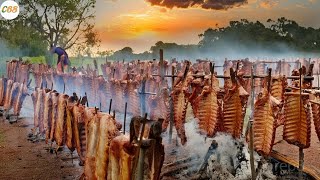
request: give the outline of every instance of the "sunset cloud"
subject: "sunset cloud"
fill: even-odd
[[[247,19],[250,21],[259,21],[265,24],[268,18],[275,19],[283,17],[293,20],[306,27],[311,26],[315,28],[320,28],[320,21],[318,13],[320,8],[320,0],[303,0],[299,1],[283,0],[257,0],[235,1],[221,0],[215,1],[211,0],[97,0],[97,11],[96,26],[102,41],[101,48],[117,50],[129,45],[137,52],[142,52],[148,49],[158,41],[171,42],[175,42],[179,44],[196,44],[200,41],[198,34],[202,33],[209,28],[215,28],[217,23],[219,27],[224,27],[228,25],[231,20]],[[223,8],[228,10],[211,10]],[[239,5],[241,8],[234,8]],[[223,4],[218,6],[219,2]]]
[[[152,4],[150,5],[160,6],[172,9],[173,8],[185,8],[196,7],[205,9],[220,10],[226,10],[230,8],[237,7],[248,3],[248,1],[246,0],[182,0],[145,0],[150,3]]]
[[[260,3],[260,7],[267,9],[269,9],[279,4],[279,1],[277,0],[261,0]]]

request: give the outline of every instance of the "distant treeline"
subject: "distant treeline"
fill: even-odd
[[[199,39],[198,44],[181,45],[174,43],[167,43],[160,41],[149,49],[142,53],[134,53],[134,47],[126,47],[117,51],[110,50],[99,52],[100,56],[113,60],[126,60],[139,59],[143,60],[150,59],[159,59],[159,50],[164,49],[165,60],[175,58],[182,59],[215,58],[234,57],[269,56],[278,55],[283,56],[287,55],[294,56],[294,53],[320,53],[320,29],[300,26],[297,22],[282,17],[274,21],[270,19],[263,23],[258,21],[252,22],[245,19],[238,21],[230,21],[228,26],[222,27],[209,28],[204,32],[198,35]],[[30,28],[22,23],[14,29],[5,29],[0,22],[0,56],[46,56],[46,60],[48,57],[48,46],[42,36],[34,29]]]
[[[187,59],[208,58],[230,56],[244,56],[242,57],[258,55],[264,56],[277,55],[285,56],[286,55],[294,56],[294,53],[320,53],[320,28],[316,29],[311,27],[302,27],[296,22],[283,17],[274,21],[270,19],[264,24],[258,21],[252,22],[242,18],[240,21],[231,21],[227,27],[208,28],[204,33],[198,35],[200,39],[199,43],[194,45],[179,45],[175,43],[165,43],[161,41],[158,42],[147,51],[143,53],[135,54],[131,47],[126,47],[118,51],[116,51],[111,55],[108,58],[116,60],[142,59],[140,60],[148,59],[159,58],[159,49],[163,49],[165,53],[165,58],[168,59],[174,58]]]

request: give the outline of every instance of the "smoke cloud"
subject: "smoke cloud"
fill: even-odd
[[[218,10],[226,10],[230,8],[237,7],[241,6],[248,3],[248,1],[246,0],[145,0],[148,2],[152,5],[165,7],[170,9],[175,7],[178,8],[184,8],[197,7],[205,9]]]

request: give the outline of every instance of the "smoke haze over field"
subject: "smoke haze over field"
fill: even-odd
[[[20,56],[24,53],[22,51],[8,46],[5,40],[0,39],[0,57],[15,57]]]
[[[282,43],[273,42],[268,46],[260,45],[256,43],[253,43],[247,46],[245,45],[230,41],[226,41],[220,42],[218,46],[212,46],[204,48],[200,46],[196,45],[176,45],[173,47],[157,47],[153,52],[149,52],[137,54],[134,53],[130,54],[123,52],[125,55],[121,54],[121,50],[117,53],[107,59],[119,60],[123,60],[129,61],[135,59],[146,60],[150,60],[154,58],[159,60],[159,49],[164,49],[164,57],[167,61],[175,58],[178,60],[190,60],[194,62],[197,59],[204,59],[213,60],[219,65],[223,64],[225,58],[235,60],[248,58],[251,60],[267,59],[270,60],[278,60],[282,59],[291,60],[299,58],[320,58],[320,53],[304,52],[295,50]],[[166,43],[169,44],[174,44],[172,43]]]

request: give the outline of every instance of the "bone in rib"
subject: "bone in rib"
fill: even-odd
[[[309,102],[309,95],[305,93],[301,93],[301,97],[300,98],[300,93],[298,89],[296,92],[289,92],[285,93],[285,102],[284,107],[285,117],[283,133],[283,139],[287,141],[289,144],[293,144],[296,145],[301,148],[307,148],[310,146],[311,130],[311,120]]]
[[[186,143],[187,139],[185,132],[185,127],[184,127],[188,102],[188,96],[189,96],[188,92],[189,88],[189,84],[191,83],[193,77],[191,76],[186,75],[185,77],[181,77],[181,79],[177,79],[181,81],[174,84],[176,84],[173,88],[172,97],[173,103],[174,123],[178,136],[181,140],[181,144],[183,145]],[[188,68],[185,68],[186,73],[188,73]]]
[[[272,149],[274,142],[275,137],[276,123],[273,110],[273,104],[271,98],[270,91],[269,89],[265,87],[255,103],[254,108],[255,106],[254,113],[254,118],[253,127],[254,139],[253,141],[255,150],[262,155],[267,156],[269,155]]]
[[[218,81],[214,75],[213,75],[206,78],[204,87],[201,94],[197,97],[195,101],[198,107],[196,112],[195,115],[199,120],[199,128],[202,134],[204,134],[210,137],[214,136],[216,132],[216,127],[218,123],[219,119],[218,118],[218,106],[217,93],[219,89]]]
[[[231,134],[232,136],[239,139],[242,133],[243,122],[245,114],[246,107],[249,94],[239,85],[236,79],[234,70],[230,68],[230,72],[232,84],[232,88],[230,89],[225,89],[226,95],[224,99],[223,105],[224,103],[223,112],[223,127],[226,132]]]

